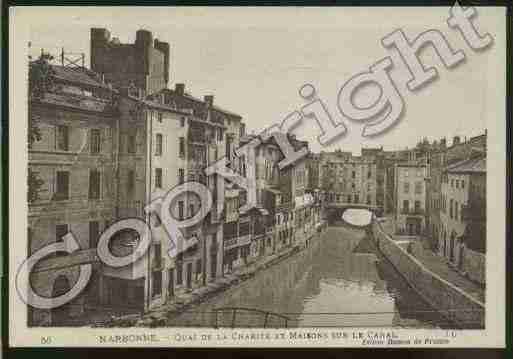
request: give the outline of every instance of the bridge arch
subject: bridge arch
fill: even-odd
[[[325,205],[325,209],[326,217],[329,223],[333,223],[335,221],[341,220],[342,217],[345,211],[349,209],[364,209],[368,210],[378,217],[381,217],[383,213],[383,208],[379,206],[370,205],[358,203],[340,203],[342,204],[336,203],[338,204],[329,204]]]

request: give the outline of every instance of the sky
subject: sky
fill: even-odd
[[[339,90],[352,76],[365,71],[382,58],[390,56],[394,64],[391,75],[403,97],[406,111],[397,126],[384,134],[372,139],[361,137],[363,123],[347,122],[348,134],[324,148],[316,140],[320,132],[314,120],[304,121],[294,132],[298,138],[308,140],[314,152],[341,149],[359,154],[361,147],[383,147],[390,150],[414,146],[420,138],[439,139],[445,136],[450,144],[454,135],[460,135],[462,139],[483,133],[490,121],[505,121],[487,104],[492,96],[505,96],[494,85],[495,79],[502,74],[497,67],[497,47],[503,40],[495,25],[497,11],[481,8],[474,22],[480,33],[489,32],[495,39],[494,45],[481,53],[471,50],[458,32],[448,27],[446,23],[449,13],[447,8],[265,8],[120,8],[102,7],[64,8],[16,8],[17,13],[29,27],[32,53],[36,54],[43,48],[57,55],[63,46],[67,52],[84,52],[89,67],[90,27],[105,27],[123,43],[133,43],[137,29],[151,30],[154,38],[171,43],[170,88],[176,83],[185,83],[187,91],[198,98],[213,93],[217,105],[240,114],[246,123],[249,132],[255,133],[281,120],[307,103],[297,93],[303,84],[311,83],[335,120],[342,121],[336,102]],[[437,67],[439,78],[416,92],[408,91],[405,85],[409,75],[397,52],[383,47],[379,40],[400,27],[410,39],[429,29],[437,29],[444,34],[453,48],[464,50],[466,61],[453,69],[445,69],[432,49],[425,49],[420,56],[425,64]],[[360,105],[370,104],[379,93],[374,86],[366,86],[354,99]]]

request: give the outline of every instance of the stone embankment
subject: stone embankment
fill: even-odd
[[[237,269],[221,278],[202,287],[196,289],[175,299],[172,303],[169,303],[143,314],[136,314],[119,317],[113,317],[109,320],[95,324],[102,327],[131,327],[135,326],[144,327],[156,327],[165,326],[172,317],[192,308],[197,305],[251,278],[261,271],[284,260],[305,248],[306,247],[298,245],[286,248],[279,252],[257,260]],[[315,233],[307,241],[314,240],[320,238],[320,233]]]
[[[384,229],[388,227],[384,219],[374,218],[371,224],[371,232],[378,248],[415,291],[434,308],[447,318],[464,329],[473,329],[484,328],[485,324],[485,305],[460,287],[450,282],[431,270],[412,254],[408,253],[408,246],[402,241],[397,241]]]

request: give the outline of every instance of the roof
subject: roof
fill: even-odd
[[[92,71],[84,68],[74,68],[57,65],[52,65],[52,69],[53,69],[55,73],[54,77],[58,80],[90,87],[109,89],[108,85],[101,81],[99,75]]]
[[[458,162],[450,166],[446,170],[450,173],[486,173],[486,157],[480,156],[481,157],[473,158],[469,159]]]
[[[80,96],[64,93],[49,93],[51,92],[45,94],[43,98],[39,99],[39,103],[47,105],[62,106],[71,109],[100,113],[106,115],[112,115],[113,108],[110,102],[100,99],[92,97]]]
[[[163,93],[168,93],[176,97],[180,97],[185,100],[191,102],[193,102],[199,105],[205,106],[206,105],[204,101],[203,100],[193,96],[186,92],[182,95],[179,95],[175,90],[166,88],[161,90],[156,93],[151,94],[150,96],[154,96],[160,93],[165,92]],[[242,116],[233,112],[220,107],[216,105],[212,105],[212,109],[226,115],[238,118],[238,119],[242,119]],[[177,106],[182,107],[181,104],[177,104]]]

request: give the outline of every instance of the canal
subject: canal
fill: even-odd
[[[258,273],[252,278],[183,313],[169,319],[168,325],[177,326],[229,326],[229,323],[242,327],[261,326],[263,313],[270,312],[286,316],[287,327],[382,327],[447,328],[452,326],[418,296],[406,283],[386,259],[378,253],[373,242],[367,235],[364,229],[348,225],[341,221],[338,225],[328,227],[326,231],[313,239],[309,247],[274,265]],[[344,218],[354,224],[362,224],[362,217],[367,216],[357,211],[353,213],[346,211]],[[285,326],[280,317],[271,315],[275,326]],[[234,317],[233,310],[222,310],[215,314],[216,309],[233,308],[243,308]],[[270,320],[267,326],[273,326]]]

